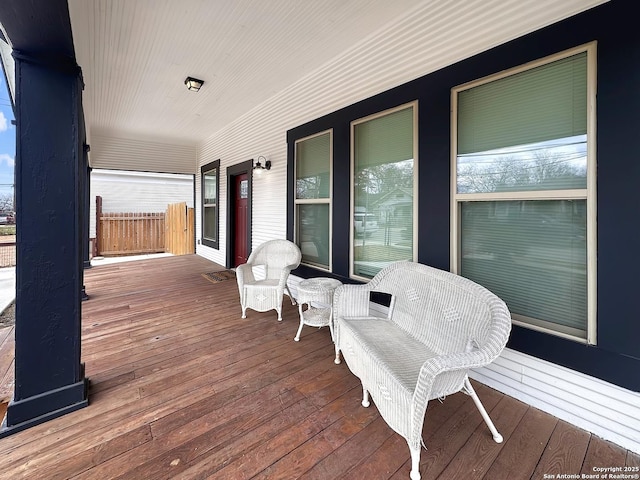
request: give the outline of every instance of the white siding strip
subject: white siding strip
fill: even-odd
[[[470,376],[478,381],[550,414],[637,453],[640,453],[640,393],[633,392],[572,370],[510,349],[505,349],[502,355],[491,365],[472,372]]]

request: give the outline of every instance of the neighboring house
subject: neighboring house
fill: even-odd
[[[152,213],[165,212],[169,204],[185,202],[190,209],[194,206],[194,175],[174,174],[97,169],[93,169],[90,175],[90,188],[91,198],[89,219],[90,223],[89,232],[90,238],[94,238],[96,230],[96,196],[102,197],[102,212],[107,213],[129,212],[142,213]]]
[[[634,193],[640,178],[636,136],[640,128],[640,47],[634,2],[622,0],[409,2],[370,32],[358,32],[340,49],[302,73],[303,63],[282,67],[291,82],[269,84],[268,95],[251,102],[253,91],[243,91],[231,105],[222,102],[253,73],[250,67],[219,91],[212,64],[199,97],[168,93],[151,102],[140,79],[135,109],[121,104],[119,116],[112,112],[113,103],[128,91],[104,88],[110,75],[117,76],[144,70],[170,63],[173,76],[188,75],[191,64],[182,63],[184,51],[163,52],[157,64],[148,59],[149,49],[109,45],[136,67],[121,74],[110,70],[110,57],[96,57],[90,46],[104,41],[93,21],[104,27],[135,16],[122,6],[122,18],[110,18],[92,1],[70,1],[70,18],[53,29],[46,21],[66,8],[67,2],[29,1],[30,9],[13,0],[13,10],[0,7],[0,22],[17,50],[18,86],[18,139],[26,172],[39,172],[40,178],[24,173],[17,179],[26,213],[18,212],[18,221],[47,223],[37,192],[42,183],[62,180],[49,208],[67,224],[86,213],[86,200],[71,191],[84,188],[82,143],[89,136],[93,167],[169,171],[195,175],[197,254],[230,268],[254,246],[275,237],[314,243],[313,253],[294,273],[293,281],[310,276],[331,276],[346,282],[365,281],[387,262],[402,259],[414,260],[473,278],[505,298],[515,318],[508,349],[493,365],[475,373],[480,381],[632,450],[640,453],[640,325],[636,300],[640,259],[638,249],[640,205]],[[83,405],[79,349],[66,367],[75,375],[65,384],[49,385],[47,373],[36,368],[49,359],[27,362],[19,352],[38,351],[38,333],[16,336],[17,385],[25,378],[19,411],[25,427]],[[20,247],[47,258],[63,255],[40,274],[43,287],[36,298],[18,281],[18,300],[30,306],[20,314],[38,316],[39,305],[68,307],[69,321],[60,327],[69,339],[61,348],[74,349],[79,342],[76,284],[69,284],[66,297],[46,289],[49,278],[78,278],[63,262],[80,256],[75,241],[87,232],[78,228],[75,238],[54,232],[48,245],[71,245],[71,251],[46,252],[38,243]],[[353,218],[357,207],[377,205],[381,211],[402,210],[403,244],[379,238],[356,235]],[[83,111],[79,98],[77,74],[57,85],[58,71],[23,59],[30,48],[35,58],[51,55],[74,73],[75,60],[86,74],[86,120],[75,129]],[[65,143],[49,132],[35,93],[52,88],[51,109],[75,136]],[[163,124],[128,123],[133,113],[146,112],[145,121],[161,114],[187,109],[172,127],[186,126],[174,141],[166,134],[148,137]],[[137,162],[136,149],[151,151],[162,140],[172,156],[158,160],[151,154]],[[147,127],[134,146],[117,141],[126,135],[102,128],[111,121],[132,137]],[[52,155],[64,169],[50,167],[31,143],[51,146]],[[40,403],[66,387],[73,391],[47,410]],[[261,155],[272,166],[258,175],[252,168]],[[118,161],[109,162],[104,147],[118,144]],[[396,206],[382,194],[396,188],[403,193]],[[26,278],[39,267],[28,262],[19,266]],[[39,41],[43,23],[50,29],[46,48]],[[331,47],[326,38],[315,43],[317,55]],[[232,33],[234,43],[251,42],[249,36]],[[74,152],[76,163],[64,163],[68,151]],[[375,9],[393,8],[394,2],[380,2]],[[200,44],[218,45],[214,39],[202,38]],[[298,40],[315,38],[305,32]]]

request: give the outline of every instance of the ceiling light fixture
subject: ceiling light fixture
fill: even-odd
[[[266,159],[264,156],[260,156],[257,158],[257,162],[253,168],[254,171],[259,174],[264,170],[270,170],[271,166],[271,161]],[[260,159],[264,160],[264,165],[261,164]]]
[[[184,82],[188,89],[189,90],[198,92],[204,83],[204,81],[191,77],[187,77]]]

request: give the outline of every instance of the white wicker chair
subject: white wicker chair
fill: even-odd
[[[470,369],[487,365],[501,353],[506,344],[511,328],[510,314],[504,302],[485,288],[467,279],[448,272],[411,262],[397,262],[383,269],[366,285],[344,285],[337,288],[334,297],[334,330],[336,338],[336,363],[340,363],[340,351],[352,372],[361,380],[363,388],[363,406],[368,407],[370,394],[381,415],[390,427],[406,439],[410,449],[412,461],[411,480],[420,479],[419,464],[423,424],[428,401],[460,391],[470,394],[497,443],[502,442],[502,437],[497,431],[469,381],[467,373]],[[392,295],[387,318],[372,315],[369,310],[371,292],[384,292]]]
[[[252,251],[246,264],[239,265],[236,270],[236,275],[242,309],[242,318],[246,318],[246,308],[262,312],[274,309],[278,312],[278,321],[282,320],[282,307],[283,295],[286,291],[295,306],[295,303],[288,286],[287,281],[290,271],[297,268],[301,260],[301,252],[297,245],[287,240],[278,239],[265,242]],[[262,276],[258,274],[257,270],[262,270]]]

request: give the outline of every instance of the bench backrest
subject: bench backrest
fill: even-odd
[[[422,342],[435,353],[440,354],[469,351],[476,347],[495,350],[496,357],[506,344],[511,327],[511,318],[505,303],[498,297],[485,288],[468,279],[449,272],[413,262],[397,262],[384,268],[370,282],[371,290],[392,294],[389,318],[410,335]]]

